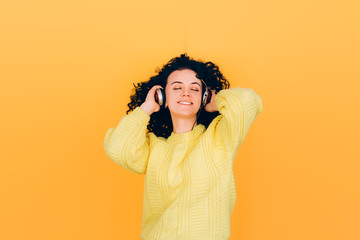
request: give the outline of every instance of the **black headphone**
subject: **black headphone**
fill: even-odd
[[[160,106],[164,107],[165,105],[166,98],[165,97],[165,90],[162,88],[160,88],[155,91],[155,100]],[[210,102],[211,98],[211,91],[209,91],[207,86],[204,80],[200,78],[198,74],[196,74],[196,77],[201,80],[204,84],[205,86],[205,90],[202,97],[202,103],[201,107],[205,107],[206,104]]]

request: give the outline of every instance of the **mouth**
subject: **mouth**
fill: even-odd
[[[181,101],[177,102],[178,104],[187,105],[191,105],[194,103],[190,102],[184,101]]]

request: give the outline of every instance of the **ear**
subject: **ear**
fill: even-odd
[[[168,104],[167,106],[167,101],[165,99],[165,106],[163,107],[167,108]]]

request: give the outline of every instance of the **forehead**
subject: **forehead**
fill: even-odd
[[[196,77],[196,72],[192,70],[188,69],[183,69],[181,70],[176,70],[171,73],[168,77],[168,83],[170,84],[176,81],[182,82],[185,83],[189,83],[196,82],[201,85],[201,81]]]

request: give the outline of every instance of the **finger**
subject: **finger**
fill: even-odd
[[[154,95],[156,90],[158,89],[156,88],[158,87],[154,86],[149,90],[148,95]]]
[[[212,94],[211,99],[212,102],[214,100],[216,93],[216,91],[215,90],[211,90]]]
[[[162,88],[162,86],[158,85],[153,86],[150,90],[150,91],[154,92],[158,89]]]

